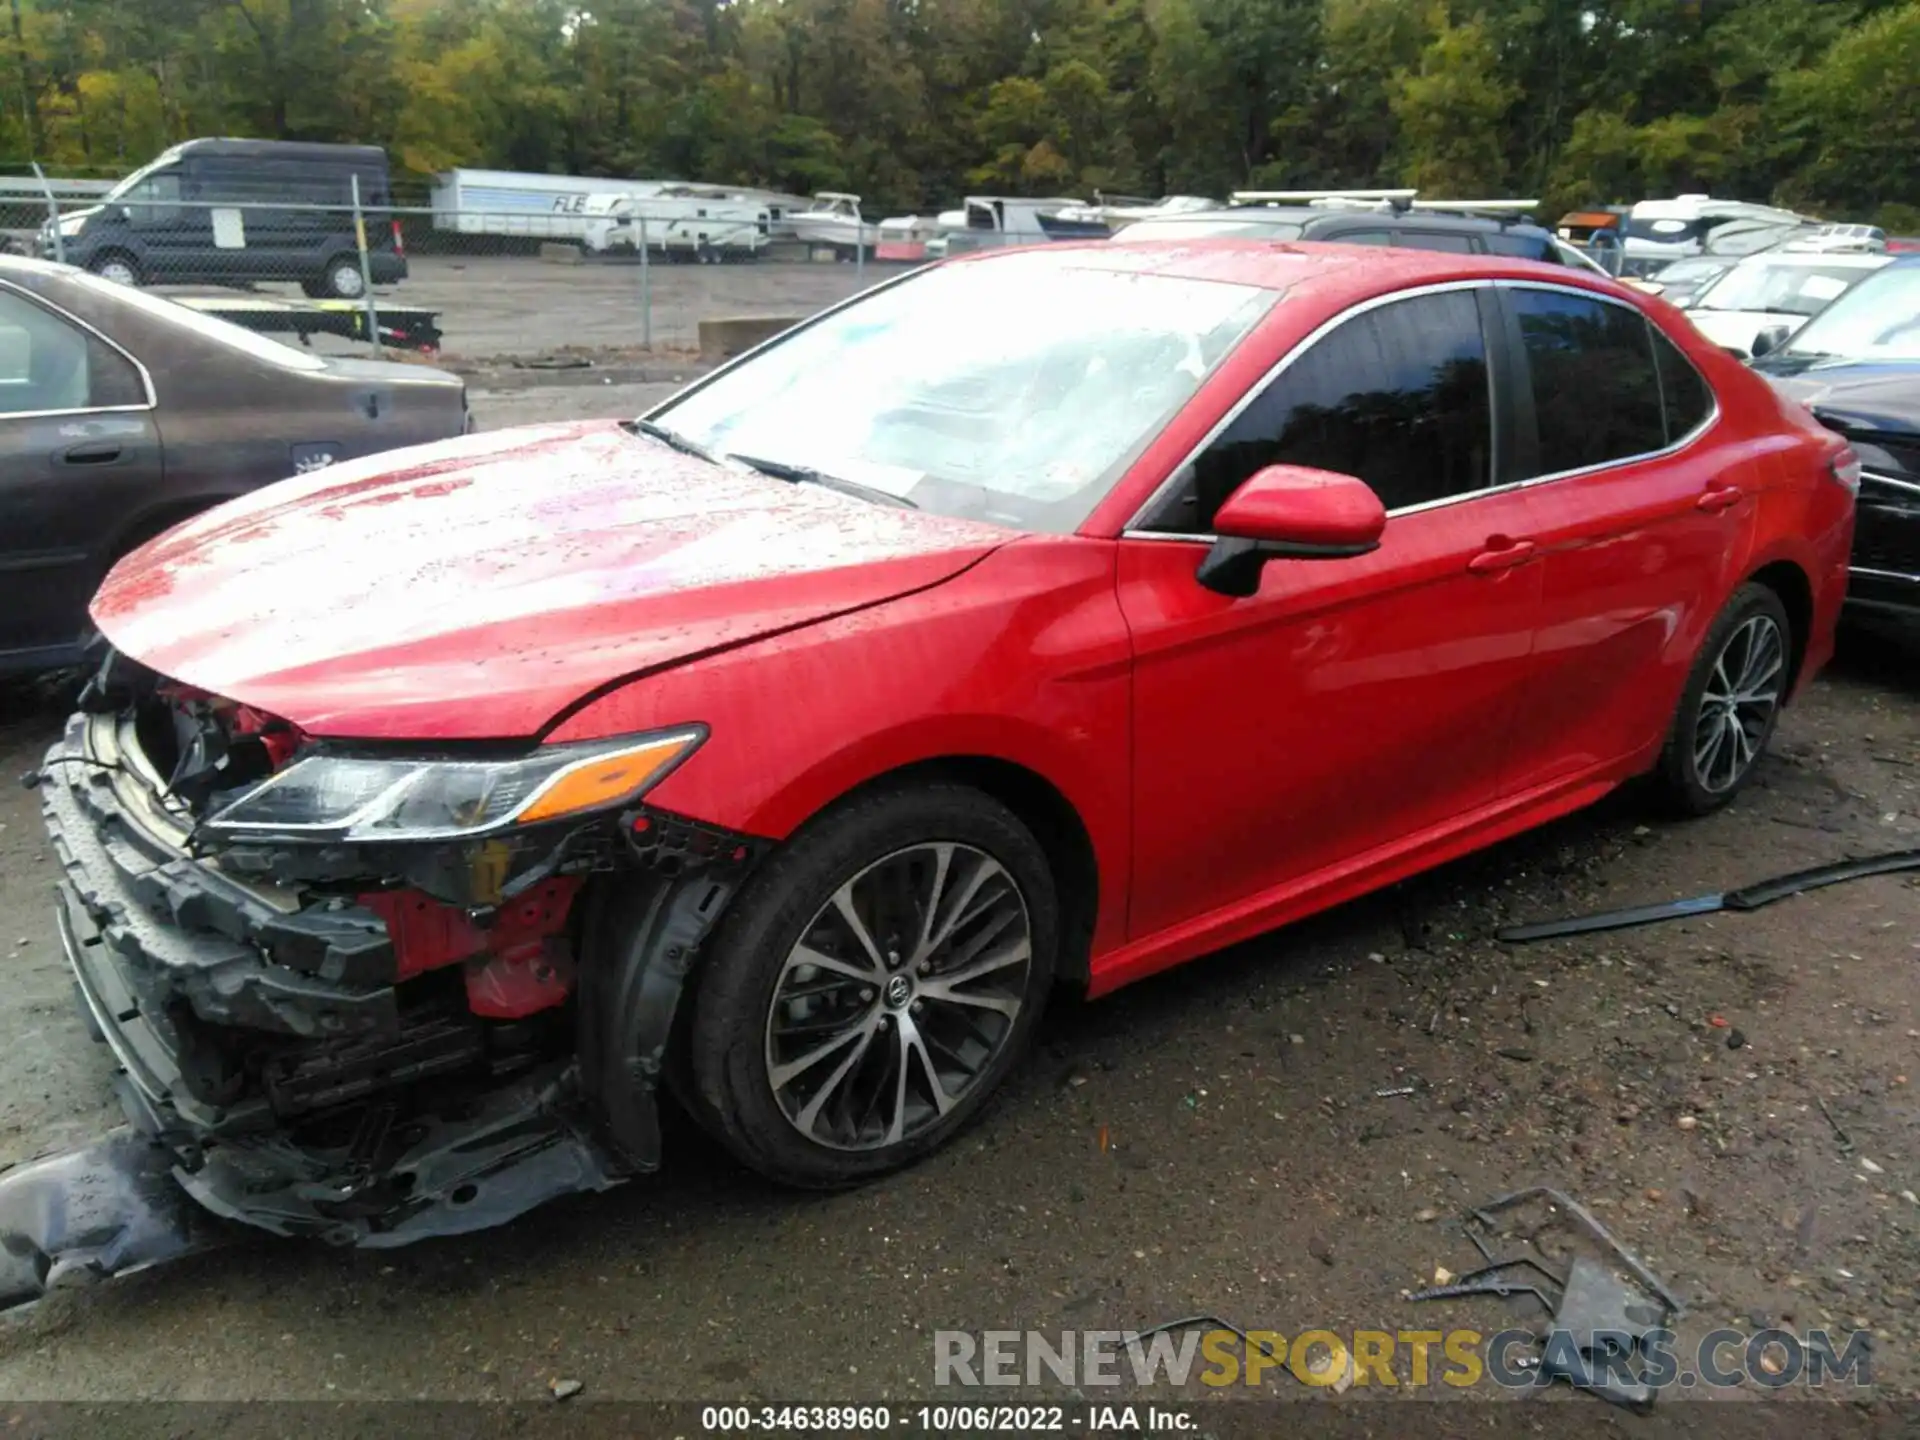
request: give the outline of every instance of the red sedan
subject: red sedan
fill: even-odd
[[[92,606],[110,650],[40,781],[65,874],[62,923],[87,1007],[125,1066],[132,1114],[177,1157],[180,1182],[212,1209],[284,1233],[379,1245],[496,1222],[547,1197],[655,1167],[662,1085],[749,1167],[795,1185],[840,1185],[914,1160],[971,1121],[1027,1047],[1053,985],[1100,993],[1563,815],[1646,773],[1687,813],[1712,811],[1748,781],[1784,703],[1827,661],[1846,582],[1858,468],[1844,443],[1645,295],[1569,269],[1410,251],[1216,241],[1049,247],[940,264],[874,289],[713,374],[641,420],[477,435],[289,480],[186,523],[120,564]]]

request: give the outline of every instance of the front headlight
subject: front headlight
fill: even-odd
[[[611,741],[544,747],[524,756],[500,760],[452,760],[314,755],[299,759],[204,821],[206,831],[231,839],[280,838],[361,843],[463,840],[608,809],[639,798],[704,741],[704,728],[691,728]]]

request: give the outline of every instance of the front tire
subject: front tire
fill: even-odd
[[[698,1119],[744,1164],[775,1181],[807,1188],[839,1188],[908,1164],[944,1144],[978,1116],[1029,1045],[1051,985],[1058,934],[1058,904],[1045,854],[1024,823],[991,797],[963,785],[929,784],[863,796],[810,823],[751,880],[715,933],[703,965],[687,1044]]]
[[[141,283],[140,269],[132,257],[120,252],[109,252],[98,257],[89,267],[94,274],[111,283],[134,287]]]
[[[1683,815],[1701,816],[1723,807],[1747,784],[1772,735],[1791,682],[1792,630],[1784,605],[1773,589],[1751,582],[1737,591],[1710,629],[1687,682],[1657,774],[1667,801]]]

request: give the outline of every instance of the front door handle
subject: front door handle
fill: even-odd
[[[62,458],[65,463],[76,465],[97,465],[110,464],[121,459],[124,447],[117,441],[103,441],[75,445],[63,452]]]
[[[1715,484],[1706,489],[1695,501],[1696,508],[1706,513],[1719,513],[1737,505],[1744,496],[1744,492],[1736,485]]]
[[[1469,570],[1480,574],[1501,572],[1528,563],[1536,555],[1537,545],[1529,540],[1515,540],[1502,545],[1496,545],[1474,556],[1468,563]]]

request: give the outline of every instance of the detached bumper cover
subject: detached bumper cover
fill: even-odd
[[[175,1182],[174,1159],[162,1146],[124,1127],[82,1149],[17,1167],[0,1176],[0,1311],[29,1303],[61,1285],[124,1274],[229,1242],[233,1235],[187,1197]]]

